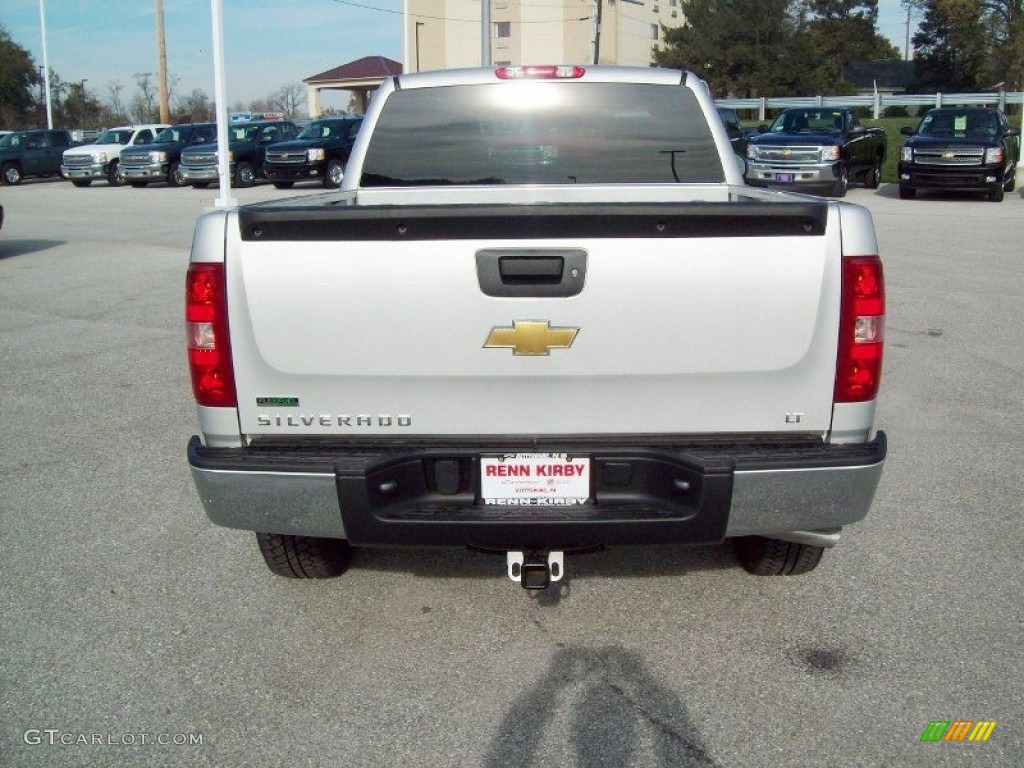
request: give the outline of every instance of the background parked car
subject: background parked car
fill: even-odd
[[[1020,130],[1010,126],[1005,115],[997,109],[958,107],[932,109],[925,114],[916,129],[905,127],[900,132],[909,137],[901,149],[898,171],[900,198],[913,199],[918,190],[985,191],[990,201],[1001,202],[1005,193],[1015,190],[1016,164],[1020,155]]]
[[[742,157],[746,157],[747,139],[748,133],[742,126],[736,111],[730,108],[721,107],[717,107],[718,113],[725,127],[731,143],[734,152]]]
[[[258,177],[265,177],[265,161],[267,150],[274,143],[295,138],[299,131],[293,122],[285,120],[273,120],[236,123],[228,126],[231,184],[238,187],[248,187],[253,185]],[[182,152],[181,163],[182,175],[186,182],[194,187],[201,188],[219,180],[217,142],[187,148]]]
[[[267,150],[266,165],[266,175],[277,188],[289,188],[298,180],[317,180],[327,187],[339,187],[342,180],[344,165],[347,160],[363,118],[327,118],[311,121],[294,140],[271,145]]]
[[[864,127],[853,109],[840,107],[787,108],[768,126],[759,127],[760,134],[748,138],[746,183],[755,186],[785,186],[789,188],[819,188],[836,197],[844,197],[851,179],[862,178],[868,188],[877,188],[881,180],[882,168],[886,155],[887,141],[884,129]]]
[[[132,147],[122,151],[120,161],[124,175],[129,184],[134,187],[141,187],[153,182],[165,181],[170,186],[183,186],[185,182],[180,169],[180,159],[182,151],[187,147],[202,144],[209,144],[216,139],[216,123],[189,124],[169,126],[158,133],[152,145],[139,148]]]
[[[124,147],[148,145],[152,143],[157,133],[168,126],[164,124],[149,124],[136,126],[124,126],[108,129],[99,134],[94,143],[66,150],[63,154],[62,175],[78,187],[88,187],[95,179],[106,179],[111,186],[123,186],[126,182],[120,164],[120,156]]]
[[[23,178],[33,176],[45,177],[60,174],[62,158],[64,150],[75,145],[68,130],[55,130],[41,129],[36,130],[13,132],[0,139],[0,178],[5,185],[19,185]]]

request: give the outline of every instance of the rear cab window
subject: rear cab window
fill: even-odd
[[[482,84],[395,91],[388,99],[375,126],[363,165],[362,187],[436,185],[672,183],[722,183],[726,176],[708,123],[693,92],[678,86],[602,83],[532,82],[515,84]]]

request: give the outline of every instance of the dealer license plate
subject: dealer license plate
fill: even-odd
[[[591,461],[589,457],[583,457],[567,454],[532,454],[507,454],[496,456],[485,456],[480,458],[481,498],[484,505],[525,506],[582,506],[590,500]]]
[[[794,173],[778,173],[774,176],[776,181],[782,183],[792,183],[794,180]]]

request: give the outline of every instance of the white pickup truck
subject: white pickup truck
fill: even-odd
[[[120,155],[123,148],[151,144],[158,133],[168,126],[164,124],[147,124],[143,125],[117,127],[104,130],[93,143],[69,149],[64,152],[61,173],[77,187],[88,187],[94,180],[104,179],[112,186],[125,186],[126,179],[120,164]]]
[[[618,545],[712,544],[735,538],[741,565],[755,574],[793,574],[811,571],[845,526],[866,516],[882,471],[887,441],[872,428],[882,360],[884,313],[883,273],[870,214],[859,205],[743,186],[742,173],[704,82],[689,73],[671,70],[561,66],[433,72],[386,79],[370,105],[338,191],[211,212],[197,222],[186,286],[188,353],[201,430],[186,452],[206,515],[217,524],[253,531],[270,570],[289,577],[332,577],[347,568],[352,547],[455,546],[503,552],[508,575],[528,588],[542,588],[563,576],[565,554]]]

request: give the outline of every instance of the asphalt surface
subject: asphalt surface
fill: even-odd
[[[360,551],[346,576],[317,583],[276,578],[265,569],[251,534],[209,525],[189,477],[183,449],[196,428],[183,348],[182,291],[193,220],[216,192],[160,188],[79,188],[51,179],[0,189],[6,220],[0,235],[0,671],[0,765],[7,766],[815,766],[1024,766],[1022,545],[1024,200],[1018,191],[998,205],[962,195],[899,201],[894,186],[852,189],[848,199],[873,211],[888,279],[888,340],[877,426],[890,434],[890,456],[873,510],[809,576],[757,579],[740,570],[729,547],[616,550],[568,560],[566,585],[544,594],[528,594],[504,578],[504,559],[462,551]],[[934,720],[998,721],[986,743],[920,743],[925,728]],[[245,201],[289,194],[262,185],[235,193]]]

